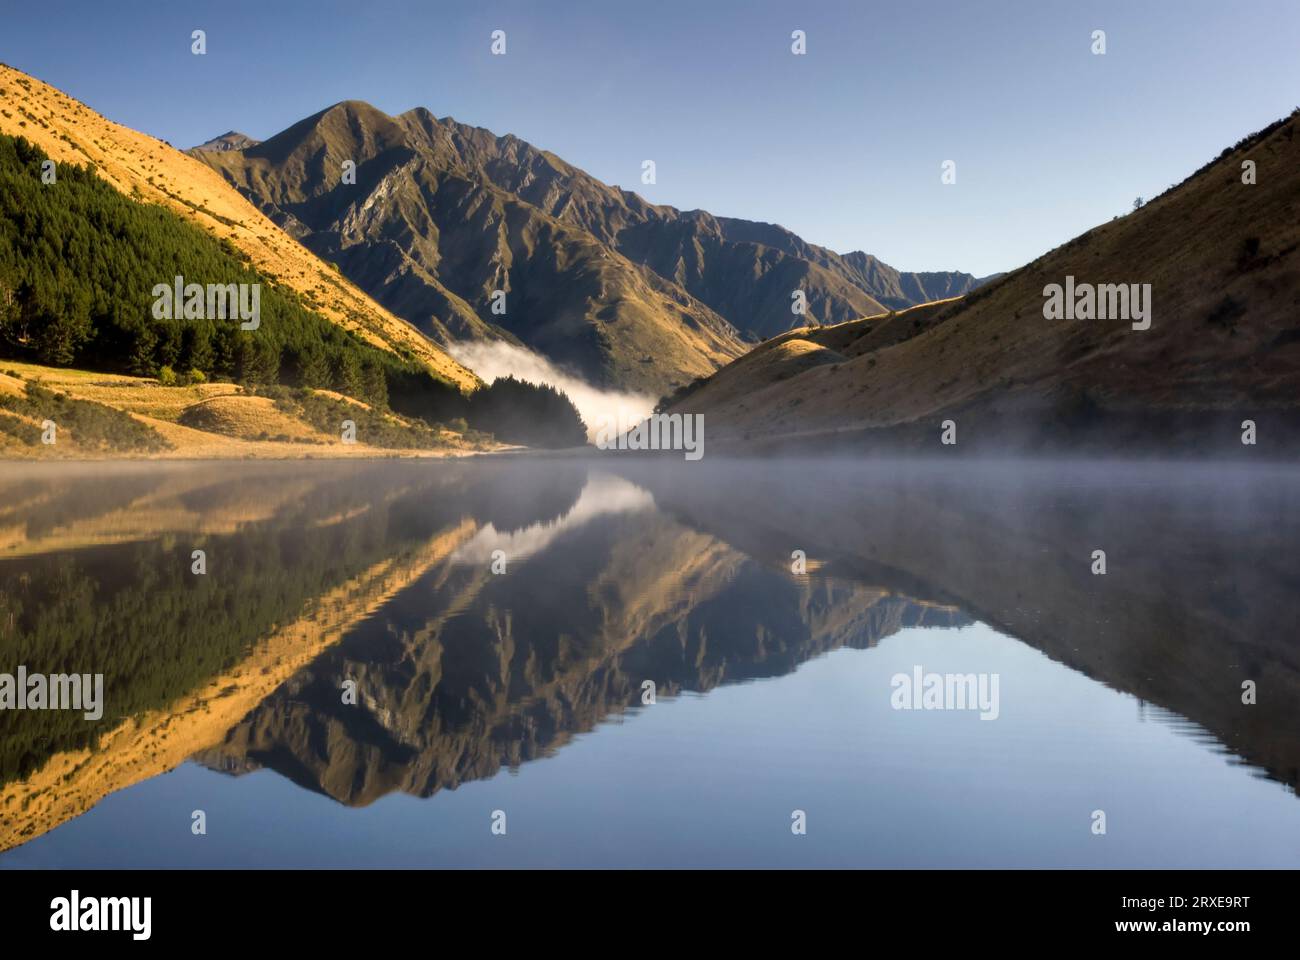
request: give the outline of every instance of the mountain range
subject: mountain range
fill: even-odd
[[[259,143],[232,132],[190,151],[215,169],[270,218],[391,310],[443,346],[464,339],[522,344],[597,385],[661,394],[711,372],[760,341],[806,323],[835,323],[967,292],[983,282],[967,273],[902,273],[866,253],[836,254],[779,226],[652,204],[632,192],[604,183],[551,153],[510,135],[502,136],[417,108],[393,117],[362,101],[343,101]],[[803,291],[807,312],[793,312],[795,291]]]
[[[430,454],[502,443],[579,443],[584,435],[577,411],[556,391],[500,378],[489,386],[414,327],[382,307],[346,278],[262,215],[209,167],[160,140],[116,124],[42,81],[0,64],[0,356],[8,362],[0,377],[0,453],[16,457],[149,456],[278,456]],[[232,284],[259,296],[264,315],[248,328],[213,313],[213,288]],[[152,300],[181,275],[208,291],[207,308],[163,318]],[[57,442],[42,441],[41,423],[57,424]],[[562,431],[546,440],[533,427]],[[219,139],[233,145],[246,142],[233,133]],[[342,440],[344,422],[359,432]]]
[[[58,163],[92,166],[97,176],[136,201],[158,204],[232,246],[266,279],[286,286],[323,317],[364,341],[395,356],[411,357],[437,378],[466,391],[481,382],[446,353],[381,306],[303,246],[293,241],[203,164],[157,139],[117,124],[54,87],[0,63],[0,134],[25,138]]]
[[[662,396],[660,410],[707,415],[712,447],[933,448],[951,422],[960,449],[1069,447],[1138,453],[1168,447],[1250,453],[1246,435],[1277,455],[1300,447],[1300,150],[1295,113],[1245,138],[1165,193],[1006,274],[901,273],[866,253],[834,254],[778,226],[651,204],[513,136],[498,136],[418,108],[394,117],[356,100],[337,104],[261,142],[233,130],[187,153],[107,120],[59,91],[8,67],[0,67],[0,135],[26,139],[58,163],[82,165],[133,201],[156,204],[206,231],[304,309],[348,332],[350,346],[381,350],[454,390],[472,395],[484,381],[452,356],[462,343],[524,346],[593,385]],[[1061,288],[1146,292],[1147,320],[1121,314],[1065,320],[1047,309],[1046,293]],[[330,389],[331,383],[294,383],[294,355],[280,357],[281,383]],[[40,381],[51,368],[22,369],[21,380]],[[138,419],[155,408],[114,403]],[[175,401],[179,411],[215,384]],[[792,312],[792,295],[801,293],[808,312]],[[121,236],[103,235],[103,245],[122,247]],[[147,379],[161,368],[125,371]]]

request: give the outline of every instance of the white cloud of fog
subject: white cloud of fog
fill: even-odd
[[[601,389],[560,370],[545,358],[527,349],[502,342],[483,342],[461,341],[448,346],[447,350],[455,359],[488,383],[509,375],[533,383],[550,385],[564,392],[575,405],[587,428],[588,439],[593,441],[601,422],[636,423],[652,414],[657,398],[648,395]]]

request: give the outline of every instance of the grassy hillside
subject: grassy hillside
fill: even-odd
[[[77,165],[94,164],[99,175],[123,194],[161,205],[216,236],[227,240],[247,257],[253,270],[297,293],[309,308],[382,350],[417,363],[438,378],[464,391],[478,385],[477,379],[408,324],[388,312],[256,210],[209,167],[165,143],[112,122],[54,88],[11,67],[0,65],[0,133],[27,138],[57,162]]]
[[[664,404],[669,409],[706,414],[711,436],[751,440],[803,437],[815,442],[841,439],[861,449],[888,438],[922,446],[937,446],[939,420],[954,417],[964,428],[958,440],[971,446],[1068,446],[1085,441],[1144,449],[1165,444],[1190,446],[1202,443],[1240,452],[1240,420],[1257,419],[1262,436],[1296,443],[1300,385],[1300,144],[1296,114],[1242,141],[1182,183],[1127,216],[1110,221],[963,298],[820,329],[802,329],[773,340]],[[1151,283],[1153,308],[1150,330],[1134,330],[1128,319],[1045,320],[1043,288],[1069,276],[1077,283]],[[1243,183],[1244,160],[1256,163],[1257,183]]]
[[[250,254],[231,236],[214,237],[197,217],[184,217],[168,204],[150,202],[137,181],[125,195],[93,164],[52,163],[48,153],[22,137],[0,134],[0,358],[155,379],[162,387],[230,380],[254,389],[283,385],[306,391],[291,415],[309,420],[324,416],[318,391],[333,391],[376,408],[379,419],[369,425],[368,446],[381,449],[446,449],[443,424],[458,423],[481,432],[480,417],[511,442],[545,446],[581,442],[585,434],[573,405],[547,388],[507,383],[485,387],[458,365],[446,370],[419,352],[374,335],[372,328],[337,322],[316,295],[258,267],[267,250]],[[188,283],[256,287],[260,293],[260,318],[256,330],[241,330],[239,317],[158,315],[154,290],[179,275]],[[33,424],[5,414],[0,429],[18,441],[20,455],[56,455],[55,451],[33,442]],[[117,429],[114,441],[71,447],[79,454],[143,453],[147,448]],[[263,428],[223,432],[250,441],[299,436],[268,410]],[[56,127],[22,109],[18,128],[50,131]],[[206,456],[208,445],[183,435],[179,449]],[[34,82],[18,75],[15,89],[40,91]],[[243,403],[240,418],[246,420],[257,408]],[[276,244],[293,242],[272,227]],[[502,409],[508,393],[520,409]],[[197,413],[182,426],[204,425]],[[159,453],[169,445],[161,441],[150,448]],[[60,146],[76,142],[61,134]],[[53,410],[51,398],[37,404]]]
[[[154,378],[102,373],[0,360],[0,459],[100,459],[105,457],[161,459],[265,458],[282,459],[460,455],[499,447],[492,439],[461,422],[437,426],[328,391],[216,382],[166,386]],[[54,444],[42,443],[42,424],[49,419],[57,425]],[[343,420],[356,424],[356,443],[343,443]],[[485,401],[495,392],[483,392]]]
[[[304,306],[295,291],[262,279],[228,241],[223,243],[159,205],[138,203],[120,194],[88,168],[57,164],[50,183],[41,177],[46,155],[23,139],[0,135],[0,350],[7,356],[53,364],[153,376],[166,367],[204,381],[221,377],[251,383],[293,382],[303,386],[332,388],[367,401],[386,404],[391,386],[426,379],[430,392],[454,392],[416,365],[370,344]],[[176,274],[190,282],[259,285],[260,316],[257,330],[242,330],[237,316],[221,319],[159,319],[152,309],[156,283],[170,287]]]

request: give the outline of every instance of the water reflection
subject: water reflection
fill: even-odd
[[[1053,684],[1060,666],[1138,699],[1143,715],[1294,789],[1300,766],[1295,535],[1300,524],[1296,478],[1285,469],[1220,472],[1206,467],[999,465],[740,463],[682,464],[483,461],[444,464],[206,465],[14,469],[0,481],[0,669],[103,671],[109,704],[97,725],[63,712],[0,712],[0,849],[93,827],[93,817],[61,827],[111,796],[192,760],[225,776],[265,771],[352,808],[395,794],[426,798],[551,754],[616,717],[648,725],[647,681],[661,701],[788,673],[835,650],[873,648],[887,638],[962,637],[978,622],[1047,655],[1033,675]],[[992,723],[984,741],[1013,748],[1015,703],[1012,723]],[[971,670],[1007,654],[967,642]],[[909,749],[901,732],[880,741],[886,757]],[[1090,572],[1092,550],[1106,550],[1107,575]],[[818,730],[846,750],[857,732]],[[191,573],[192,550],[206,551],[208,574]],[[730,774],[695,772],[697,791]],[[793,551],[807,555],[807,575],[791,573]],[[1242,682],[1257,684],[1257,704],[1242,704]],[[725,704],[711,698],[714,725],[726,726]],[[1047,781],[1051,764],[1026,760]]]

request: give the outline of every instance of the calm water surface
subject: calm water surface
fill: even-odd
[[[0,867],[836,866],[1300,867],[1300,471],[1279,467],[945,463],[537,461],[487,459],[450,463],[5,466],[0,479],[0,672],[104,673],[105,715],[93,723],[74,711],[0,711]],[[916,672],[997,677],[995,709],[896,709],[895,677]]]

